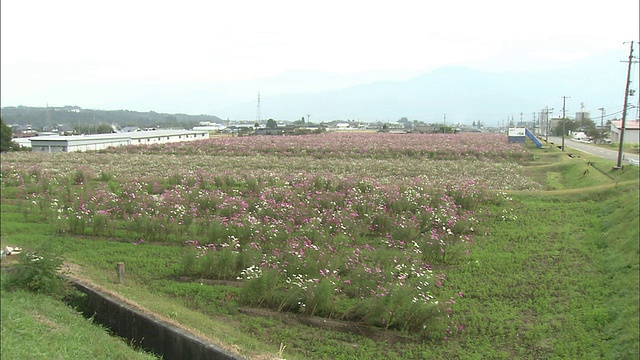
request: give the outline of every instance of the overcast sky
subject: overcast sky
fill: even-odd
[[[622,55],[629,51],[625,41],[639,40],[639,0],[618,0],[596,1],[572,0],[506,1],[493,0],[427,1],[373,1],[227,0],[179,1],[113,0],[109,1],[33,0],[1,0],[1,106],[46,106],[78,105],[82,107],[121,108],[117,103],[90,101],[82,94],[66,91],[62,100],[58,87],[66,83],[82,84],[82,90],[113,84],[143,83],[176,84],[196,83],[227,84],[273,76],[292,70],[313,70],[336,73],[367,80],[394,80],[408,77],[446,65],[463,64],[494,71],[537,69],[541,67],[557,67],[600,52],[618,49]],[[309,88],[296,90],[310,92],[323,90],[321,83],[310,83]],[[287,91],[286,84],[281,84],[281,91]]]

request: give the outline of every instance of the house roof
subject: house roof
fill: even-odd
[[[640,130],[640,121],[638,120],[627,120],[625,124],[625,130]],[[616,127],[618,129],[620,129],[622,125],[622,121],[620,120],[614,120],[616,121],[611,121],[612,125]]]
[[[70,143],[84,142],[88,142],[92,143],[98,141],[123,140],[123,139],[127,140],[147,138],[170,136],[190,135],[201,134],[208,134],[208,131],[186,130],[179,129],[177,130],[161,130],[143,131],[123,133],[112,133],[100,134],[82,135],[64,136],[56,135],[36,137],[31,138],[32,141],[43,142],[54,142],[54,141]]]

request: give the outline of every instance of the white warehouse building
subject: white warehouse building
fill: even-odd
[[[65,136],[42,136],[30,138],[32,151],[37,152],[47,152],[51,153],[62,152],[79,152],[105,149],[109,147],[171,143],[177,142],[201,140],[209,138],[209,132],[200,130],[152,130],[148,131],[141,131],[122,133],[99,134],[91,135]]]
[[[627,120],[625,123],[625,129],[623,141],[625,143],[632,143],[636,144],[640,143],[640,120]],[[622,120],[615,120],[611,122],[610,131],[611,135],[611,139],[613,143],[619,143],[620,139],[622,124]]]

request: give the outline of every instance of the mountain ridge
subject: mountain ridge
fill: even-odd
[[[438,68],[402,81],[377,81],[343,88],[311,93],[292,93],[269,96],[267,92],[261,92],[261,112],[267,118],[286,119],[297,119],[311,113],[311,118],[374,121],[395,121],[403,117],[429,122],[440,122],[447,113],[447,118],[454,122],[469,123],[477,120],[495,123],[514,116],[518,120],[522,111],[525,119],[530,121],[534,112],[539,113],[547,106],[554,108],[556,117],[562,110],[562,96],[570,96],[565,109],[567,117],[579,111],[595,112],[601,107],[608,109],[607,114],[619,113],[622,107],[624,88],[624,68],[609,55],[576,62],[570,67],[523,71],[494,72],[475,69],[468,66],[458,65]],[[215,112],[222,117],[251,119],[257,102],[245,102],[240,104],[219,108]]]
[[[7,124],[31,125],[37,128],[50,127],[60,124],[81,125],[105,124],[109,125],[116,124],[122,126],[154,127],[159,125],[168,126],[194,125],[201,121],[220,122],[220,118],[210,115],[198,115],[176,114],[158,113],[154,111],[142,112],[127,110],[112,110],[84,109],[78,106],[69,105],[60,107],[45,107],[11,106],[2,108],[2,119]]]

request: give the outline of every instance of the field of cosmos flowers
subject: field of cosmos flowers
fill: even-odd
[[[180,275],[200,279],[224,280],[240,287],[237,301],[243,305],[362,323],[386,329],[451,335],[460,328],[453,317],[456,299],[465,295],[447,280],[446,269],[472,248],[474,235],[484,229],[483,220],[498,216],[509,221],[508,214],[491,214],[483,205],[499,202],[505,196],[500,190],[535,190],[540,186],[521,174],[520,164],[532,155],[520,144],[508,144],[504,136],[492,134],[455,134],[411,135],[367,133],[329,133],[317,135],[283,136],[220,137],[195,142],[116,148],[98,152],[57,154],[18,152],[2,155],[2,191],[13,189],[23,201],[19,204],[23,213],[50,222],[52,233],[151,244],[155,243],[181,245]]]

